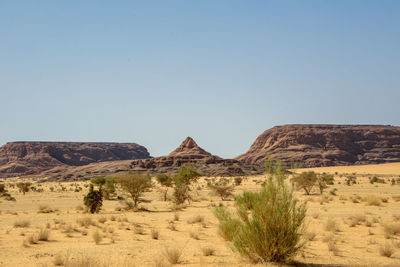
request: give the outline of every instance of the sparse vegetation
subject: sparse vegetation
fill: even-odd
[[[98,213],[100,210],[102,206],[103,199],[101,188],[98,190],[94,190],[93,185],[94,184],[90,184],[89,192],[88,193],[84,198],[84,205],[89,209],[87,210],[91,213]]]
[[[262,189],[252,200],[250,214],[248,212],[248,205],[240,205],[241,202],[236,202],[238,217],[233,217],[229,211],[224,207],[219,207],[215,209],[215,214],[219,222],[219,229],[222,236],[228,240],[232,240],[234,246],[237,251],[254,262],[265,261],[283,261],[289,257],[294,256],[305,243],[300,240],[300,236],[304,234],[304,220],[306,212],[305,204],[299,204],[293,196],[293,192],[286,185],[283,179],[282,173],[278,172],[267,179],[265,185]]]
[[[142,200],[141,198],[143,194],[144,193],[150,190],[152,187],[151,177],[145,175],[133,173],[126,173],[122,175],[116,180],[124,192],[128,193],[133,202],[133,208],[137,208],[138,204],[143,201]]]

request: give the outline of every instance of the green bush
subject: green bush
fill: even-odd
[[[190,186],[192,183],[196,182],[201,175],[201,174],[196,171],[195,169],[195,165],[193,164],[188,164],[181,166],[177,173],[173,178],[174,187],[174,191],[173,195],[175,204],[178,205],[182,204],[187,200],[190,204],[191,197],[189,192],[191,191]]]
[[[260,192],[236,198],[236,210],[237,216],[233,216],[225,207],[218,207],[213,211],[219,222],[219,234],[228,241],[232,241],[235,248],[238,252],[249,259],[254,262],[266,262],[270,261],[279,262],[284,261],[288,258],[294,256],[305,243],[301,239],[305,231],[304,221],[306,213],[306,208],[305,204],[299,204],[293,195],[293,190],[289,189],[285,183],[283,177],[277,175],[267,179],[265,185]]]
[[[89,192],[88,193],[84,198],[84,205],[89,209],[87,210],[91,213],[98,213],[100,210],[102,206],[102,193],[101,188],[98,190],[94,190],[93,185],[94,184],[90,184]]]

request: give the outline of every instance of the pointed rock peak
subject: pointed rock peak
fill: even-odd
[[[190,137],[188,137],[181,143],[180,148],[189,148],[189,149],[191,148],[198,147],[197,143]]]
[[[210,153],[206,151],[199,147],[195,141],[190,137],[187,137],[181,144],[179,147],[169,154],[169,156],[186,155],[211,155]]]

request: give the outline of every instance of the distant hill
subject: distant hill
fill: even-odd
[[[246,153],[235,158],[242,163],[260,165],[269,156],[273,158],[282,160],[288,164],[292,162],[301,162],[306,167],[333,166],[342,165],[386,163],[395,162],[400,162],[400,127],[377,125],[291,125],[277,126],[263,132],[254,142]]]
[[[128,160],[150,158],[150,155],[146,148],[134,143],[108,143],[74,142],[10,142],[0,147],[0,176],[18,176],[23,175],[36,174],[48,169],[56,167],[75,166],[82,166],[92,163],[110,161]]]

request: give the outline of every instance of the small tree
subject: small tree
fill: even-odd
[[[26,192],[29,192],[31,184],[30,182],[20,182],[16,184],[16,185],[19,190],[19,192],[21,192],[25,195]]]
[[[100,210],[102,206],[102,192],[101,188],[98,190],[94,190],[93,184],[90,184],[89,192],[88,193],[84,198],[84,204],[88,209],[90,213],[98,213]]]
[[[324,173],[317,176],[317,184],[320,191],[320,194],[323,194],[324,188],[325,190],[328,186],[329,185],[333,185],[334,178],[333,175],[328,174]]]
[[[190,185],[196,181],[202,175],[195,170],[195,165],[193,164],[187,164],[185,165],[180,167],[177,174],[173,177],[174,187],[174,201],[176,205],[182,204],[187,200],[190,204],[191,197],[189,191],[190,193]]]
[[[315,172],[310,171],[308,172],[304,172],[300,174],[296,175],[292,178],[292,180],[298,189],[304,189],[306,194],[308,195],[311,193],[312,189],[316,183],[317,181],[317,176]]]
[[[133,207],[136,208],[139,203],[142,202],[141,196],[144,195],[142,194],[152,188],[152,186],[151,177],[146,175],[134,173],[127,173],[117,178],[116,182],[121,186],[122,190],[129,194],[133,202]]]
[[[233,192],[235,187],[232,185],[227,184],[229,183],[223,182],[219,182],[209,185],[210,189],[223,200],[227,200],[229,197],[233,197]]]
[[[166,201],[167,201],[167,199],[168,189],[173,186],[173,179],[171,175],[165,174],[159,174],[156,176],[156,180],[166,189],[164,189],[161,191],[163,196],[163,200]]]

